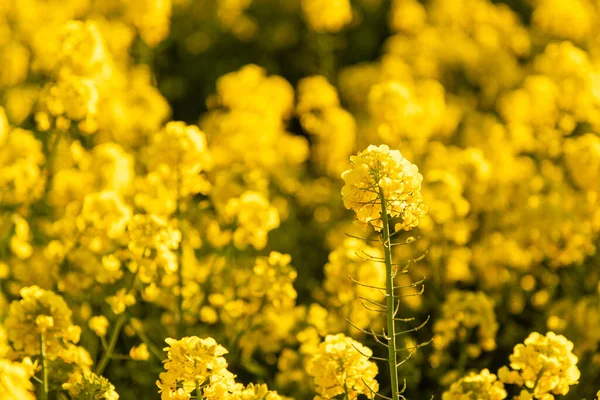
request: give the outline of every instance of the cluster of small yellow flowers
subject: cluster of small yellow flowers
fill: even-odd
[[[141,214],[135,214],[127,226],[127,235],[129,240],[128,249],[131,253],[131,257],[136,263],[138,276],[142,282],[149,283],[156,278],[156,274],[158,270],[164,270],[167,274],[171,274],[177,271],[179,267],[179,262],[178,257],[174,250],[178,249],[181,241],[181,232],[173,227],[168,221],[155,215]]]
[[[350,320],[358,328],[365,329],[370,323],[376,328],[378,320],[374,315],[361,305],[361,298],[382,303],[385,295],[380,291],[374,290],[362,285],[367,285],[381,288],[385,286],[385,270],[380,263],[374,260],[382,257],[381,250],[367,245],[359,239],[347,238],[343,243],[329,254],[328,261],[324,268],[325,277],[322,289],[324,293],[316,293],[315,298],[323,297],[322,301],[327,308],[327,332],[337,332],[346,330],[348,324],[346,320]],[[358,286],[353,280],[362,283]]]
[[[589,133],[572,139],[565,140],[564,149],[565,161],[569,169],[570,175],[579,187],[584,190],[591,190],[597,193],[600,192],[600,136]]]
[[[362,394],[372,399],[379,389],[379,385],[375,379],[378,369],[375,363],[368,360],[372,353],[370,349],[342,334],[327,336],[319,346],[316,352],[309,361],[307,368],[308,373],[313,377],[317,393],[315,400],[333,399],[343,393],[347,399],[356,399]]]
[[[149,170],[156,173],[161,177],[167,177],[166,181],[161,182],[165,187],[174,189],[175,201],[200,193],[207,194],[211,186],[203,174],[210,166],[210,157],[206,147],[206,137],[195,125],[187,125],[182,122],[168,122],[162,131],[153,136],[150,144],[146,150],[146,162]],[[153,210],[146,208],[149,213]],[[144,202],[140,202],[142,206],[144,206]]]
[[[37,141],[32,132],[19,128],[10,128],[3,122],[3,111],[0,107],[0,203],[7,205],[17,205],[34,201],[42,192],[44,181],[42,166],[45,161],[41,142]]]
[[[553,399],[555,395],[565,395],[569,392],[570,386],[577,384],[581,373],[577,367],[578,358],[572,353],[573,343],[563,336],[548,332],[545,336],[533,331],[525,340],[523,344],[516,345],[513,352],[509,357],[511,370],[506,366],[499,369],[498,378],[505,383],[515,384],[526,388],[525,392],[530,392],[533,396],[523,398]]]
[[[36,398],[34,391],[34,387],[31,380],[35,373],[35,367],[31,360],[26,358],[21,362],[11,361],[0,357],[0,393],[2,393],[2,398],[6,400],[35,400]]]
[[[371,226],[379,232],[383,227],[380,202],[384,199],[386,213],[393,218],[399,218],[399,222],[395,223],[395,230],[409,230],[419,225],[419,220],[426,212],[426,206],[422,203],[421,186],[422,176],[418,171],[418,167],[405,159],[398,150],[391,150],[385,145],[378,146],[371,145],[366,150],[351,158],[351,167],[341,175],[345,183],[342,189],[342,194],[345,207],[354,211],[357,215],[358,223],[364,226]]]
[[[245,387],[241,384],[236,384],[236,388],[233,395],[235,399],[244,400],[284,400],[285,398],[281,396],[275,391],[270,391],[266,384],[253,384],[251,383]]]
[[[136,304],[136,300],[134,294],[130,293],[125,289],[121,289],[115,293],[115,295],[106,298],[106,302],[111,306],[112,312],[116,315],[122,314],[127,308]]]
[[[97,375],[92,372],[86,371],[85,373],[72,375],[69,382],[63,384],[62,388],[66,390],[73,400],[115,400],[119,399],[119,394],[115,391],[115,387],[105,378]]]
[[[243,332],[238,344],[243,356],[250,356],[257,348],[266,353],[274,353],[280,350],[283,344],[287,341],[296,321],[294,313],[295,302],[297,294],[293,285],[297,275],[296,271],[290,263],[292,258],[288,255],[275,252],[271,252],[268,257],[258,257],[251,268],[246,267],[230,269],[218,279],[214,280],[208,300],[211,308],[216,309],[222,322],[226,327],[225,331],[228,336],[235,337]],[[263,340],[267,335],[271,339],[267,341]]]
[[[13,301],[10,305],[7,317],[4,323],[11,346],[17,354],[24,356],[34,356],[40,354],[40,337],[44,338],[46,356],[51,359],[64,358],[73,348],[75,343],[79,341],[81,329],[72,323],[71,316],[71,311],[62,297],[50,291],[44,290],[36,286],[22,288],[20,292],[22,299]]]
[[[443,132],[446,115],[445,92],[441,84],[433,80],[416,81],[389,79],[372,86],[368,94],[368,108],[374,130],[380,139],[387,143],[412,142],[415,149],[419,149],[430,137]],[[401,70],[406,66],[394,66]]]
[[[164,367],[166,371],[160,374],[160,379],[157,383],[163,400],[180,399],[189,399],[191,392],[201,390],[195,394],[209,400],[226,397],[214,397],[215,388],[224,396],[235,389],[234,376],[227,371],[227,362],[223,356],[227,354],[227,350],[210,337],[203,339],[194,336],[192,337],[185,337],[179,340],[169,338],[165,340],[169,346],[164,349],[167,353],[167,358],[164,362]]]
[[[96,253],[105,253],[111,249],[115,240],[120,239],[124,234],[132,213],[130,208],[123,200],[119,194],[113,191],[104,191],[89,194],[85,197],[81,211],[76,222],[80,232],[80,241],[83,246]]]
[[[349,0],[335,0],[331,1],[325,0],[302,0],[301,5],[304,17],[309,27],[316,32],[327,32],[334,33],[338,32],[352,21],[352,8]]]
[[[451,385],[450,389],[443,393],[442,400],[468,400],[472,399],[485,400],[502,400],[507,397],[507,393],[502,382],[497,379],[496,375],[490,373],[488,369],[484,369],[479,373],[472,372]]]
[[[294,93],[290,83],[278,76],[267,76],[264,69],[255,65],[247,65],[239,70],[220,77],[217,82],[217,93],[207,104],[214,110],[208,113],[200,123],[207,135],[212,148],[216,166],[242,161],[250,166],[262,166],[271,168],[283,161],[280,155],[273,153],[279,150],[288,151],[300,151],[302,148],[286,149],[284,143],[291,143],[295,139],[284,131],[284,121],[289,118],[293,110]],[[304,153],[292,157],[287,162],[297,159],[301,162],[306,158]]]
[[[138,31],[143,40],[151,47],[155,47],[159,43],[165,39],[168,34],[170,29],[171,13],[171,0],[139,0],[141,1],[127,2],[123,4],[126,6],[125,16]]]
[[[39,110],[35,116],[37,124],[39,130],[44,132],[54,128],[60,131],[69,131],[72,121],[77,121],[80,132],[87,134],[96,133],[98,125],[96,120],[99,104],[101,87],[113,72],[110,63],[110,54],[105,51],[103,40],[98,28],[94,22],[68,21],[60,30],[58,39],[60,47],[57,53],[57,62],[54,68],[54,80],[47,84],[40,93]]]
[[[433,344],[435,351],[430,357],[430,361],[435,368],[449,361],[448,348],[455,342],[463,343],[466,347],[466,354],[472,358],[477,358],[484,351],[493,351],[496,347],[496,333],[498,329],[498,325],[494,311],[494,305],[491,299],[482,292],[472,292],[455,290],[450,293],[441,307],[441,315],[435,322],[433,328],[434,333]],[[469,342],[473,335],[477,338],[476,344]]]
[[[303,129],[313,136],[315,141],[312,151],[316,162],[322,170],[332,177],[338,178],[345,168],[348,158],[354,149],[356,124],[352,115],[341,107],[340,102],[336,88],[329,83],[324,76],[313,76],[300,80],[297,86],[297,94],[298,102],[295,110],[299,116]]]
[[[53,175],[51,191],[48,195],[49,201],[59,216],[66,215],[79,208],[86,195],[96,191],[101,192],[107,191],[117,193],[122,197],[130,191],[134,174],[133,168],[134,164],[133,157],[120,146],[114,143],[105,143],[97,146],[91,151],[86,151],[80,142],[74,141],[68,145],[59,146],[59,151],[64,165]]]
[[[270,204],[264,196],[257,192],[247,191],[240,197],[231,199],[225,204],[224,215],[225,221],[234,226],[232,237],[233,243],[238,249],[243,250],[249,245],[253,246],[255,249],[260,250],[266,247],[268,232],[278,227],[280,222],[278,210]]]

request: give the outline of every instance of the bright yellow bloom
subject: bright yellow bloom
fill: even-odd
[[[504,382],[524,386],[533,392],[536,398],[551,398],[550,394],[565,395],[569,392],[570,386],[578,383],[580,372],[577,367],[578,357],[573,354],[573,344],[566,337],[549,332],[544,336],[534,331],[525,339],[524,344],[518,344],[509,358],[511,371],[507,366],[501,368],[498,373],[499,378]]]
[[[308,362],[307,373],[313,377],[317,393],[314,400],[325,400],[335,398],[341,394],[347,394],[349,399],[356,400],[361,393],[371,399],[374,398],[372,391],[378,392],[379,386],[375,378],[378,372],[378,368],[374,362],[368,360],[373,351],[341,333],[336,335],[328,335]]]
[[[42,149],[42,143],[35,138],[32,132],[18,128],[9,129],[7,125],[3,126],[2,114],[0,117],[0,204],[15,205],[25,202],[31,202],[36,198],[42,188],[43,180],[41,168],[45,159]]]
[[[151,143],[147,150],[147,164],[151,171],[158,171],[165,170],[171,172],[167,175],[169,179],[165,182],[174,192],[176,201],[191,195],[200,193],[204,194],[208,193],[210,186],[203,173],[210,168],[211,162],[204,133],[196,126],[177,121],[173,121],[166,124],[164,128],[153,136]]]
[[[270,391],[266,384],[254,384],[250,383],[245,387],[241,384],[236,384],[236,389],[233,395],[236,400],[284,400],[284,398],[275,391]]]
[[[0,358],[0,391],[3,400],[35,400],[34,387],[31,380],[35,373],[35,368],[30,359],[26,358],[21,362],[12,362],[8,360]]]
[[[81,233],[81,242],[90,250],[97,253],[105,252],[109,249],[115,240],[121,239],[124,234],[132,213],[130,207],[126,205],[121,197],[118,193],[111,191],[102,191],[104,192],[90,193],[85,197],[80,215],[77,219],[77,225]]]
[[[433,345],[436,350],[434,360],[447,358],[447,348],[455,342],[468,344],[472,357],[476,358],[483,351],[493,351],[496,347],[496,335],[498,328],[493,301],[482,292],[474,292],[453,290],[441,306],[441,316],[435,322],[433,328],[434,334]],[[470,343],[469,338],[476,338],[475,343]]]
[[[450,389],[444,392],[442,396],[442,400],[469,400],[473,399],[482,400],[502,400],[507,397],[507,393],[502,382],[497,379],[496,375],[490,373],[488,369],[484,369],[479,373],[472,372],[451,385]]]
[[[179,262],[178,257],[174,250],[180,246],[181,238],[181,232],[173,227],[166,219],[154,215],[140,214],[135,214],[127,226],[127,232],[129,240],[128,247],[132,254],[132,258],[137,261],[139,270],[139,277],[141,281],[148,283],[155,277],[159,268],[165,271],[169,274],[176,272],[179,267]]]
[[[74,325],[71,320],[71,311],[62,297],[50,291],[43,290],[36,286],[23,287],[20,291],[22,299],[13,301],[10,306],[9,312],[5,321],[5,325],[9,341],[17,352],[24,355],[32,356],[40,354],[40,336],[44,337],[47,356],[51,359],[61,356],[78,342],[81,331],[79,327]]]
[[[180,340],[169,338],[165,340],[169,346],[163,349],[167,352],[167,359],[163,361],[166,372],[160,373],[160,380],[156,382],[160,390],[162,400],[189,399],[191,393],[196,389],[196,385],[200,386],[204,392],[197,395],[208,394],[203,398],[218,400],[217,393],[226,394],[235,390],[235,383],[232,374],[227,371],[227,362],[223,356],[229,352],[210,337],[204,339],[194,336],[192,337],[185,337]]]
[[[236,247],[243,250],[249,245],[253,246],[257,250],[263,249],[267,243],[267,236],[270,231],[278,227],[280,222],[278,210],[273,206],[269,202],[264,196],[259,193],[251,191],[246,191],[241,197],[230,199],[225,206],[226,221],[235,223],[235,229],[233,233],[233,242]]]
[[[345,184],[342,190],[342,194],[345,207],[356,212],[358,222],[362,225],[371,225],[379,232],[383,227],[380,199],[383,194],[386,201],[386,212],[393,218],[399,218],[399,222],[395,224],[395,230],[409,230],[419,225],[419,220],[426,212],[427,208],[422,202],[421,188],[422,176],[418,171],[418,167],[405,159],[398,150],[391,150],[385,145],[378,146],[371,145],[366,150],[351,158],[351,167],[342,174]]]

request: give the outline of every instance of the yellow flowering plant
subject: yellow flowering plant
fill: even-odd
[[[0,0],[0,400],[117,399],[304,400],[313,399],[596,399],[600,364],[600,206],[600,4],[588,0]]]
[[[375,333],[372,327],[370,332],[358,327],[362,331],[367,333],[388,349],[387,359],[382,359],[388,362],[391,385],[391,398],[395,400],[403,398],[398,381],[398,367],[411,357],[415,350],[428,343],[420,344],[410,349],[402,349],[399,345],[399,335],[421,329],[427,321],[407,331],[399,331],[396,327],[397,321],[407,322],[411,319],[397,317],[400,306],[400,299],[408,294],[399,294],[401,289],[413,288],[421,284],[423,289],[423,281],[406,285],[395,285],[395,277],[399,274],[405,274],[407,270],[406,265],[402,266],[392,261],[392,236],[403,231],[408,231],[417,226],[421,217],[426,213],[427,209],[423,202],[421,191],[422,176],[418,172],[418,168],[403,157],[398,150],[391,150],[385,145],[378,146],[371,145],[366,150],[351,158],[351,167],[341,174],[345,184],[342,189],[342,195],[345,207],[355,212],[358,223],[362,226],[371,227],[380,233],[380,241],[383,247],[384,257],[378,257],[364,252],[365,256],[385,265],[385,287],[375,286],[356,281],[357,285],[364,286],[385,293],[385,303],[380,303],[367,298],[360,297],[363,306],[369,310],[386,314],[386,327],[381,334]],[[402,361],[398,361],[399,353],[403,350],[408,351],[408,356]],[[407,295],[420,295],[423,291]],[[412,237],[404,241],[408,243],[413,240]],[[371,393],[376,393],[377,389],[373,388]]]

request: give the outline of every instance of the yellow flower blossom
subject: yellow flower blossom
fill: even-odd
[[[351,158],[351,168],[342,174],[345,184],[341,191],[345,207],[354,211],[360,224],[373,226],[375,230],[380,231],[384,225],[381,219],[381,196],[385,196],[387,213],[393,218],[401,220],[395,224],[395,230],[409,230],[419,225],[419,220],[426,212],[426,207],[422,202],[421,188],[422,176],[418,171],[417,167],[404,158],[398,150],[391,150],[385,145],[377,146],[371,145],[366,150]]]
[[[35,373],[35,368],[30,359],[26,358],[21,362],[16,362],[0,358],[0,392],[5,400],[35,400],[36,398],[33,385],[31,379]]]
[[[578,358],[572,353],[573,343],[563,336],[549,331],[545,336],[533,331],[525,340],[523,344],[516,345],[510,357],[510,370],[506,366],[501,368],[498,373],[499,378],[504,382],[524,386],[531,391],[536,398],[552,398],[551,394],[558,395],[565,395],[569,392],[570,386],[578,383],[580,372],[577,366]]]
[[[475,398],[479,400],[502,400],[507,397],[507,393],[502,382],[497,379],[496,375],[492,374],[486,368],[479,373],[472,372],[451,385],[449,389],[442,394],[442,400],[467,400]]]
[[[379,386],[375,378],[378,372],[376,364],[368,359],[373,354],[370,349],[342,334],[336,335],[328,335],[308,362],[307,371],[313,378],[317,393],[315,400],[323,400],[335,398],[341,394],[347,395],[349,399],[357,399],[360,394],[374,399],[372,391],[378,391]]]

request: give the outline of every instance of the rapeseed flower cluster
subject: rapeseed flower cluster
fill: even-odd
[[[450,348],[455,342],[465,347],[460,351],[472,358],[478,358],[483,351],[488,352],[495,350],[496,346],[496,335],[499,327],[494,310],[494,303],[482,292],[475,292],[455,291],[450,293],[441,308],[441,315],[435,322],[433,328],[434,335],[432,344],[436,351],[431,355],[430,362],[435,366],[440,366],[438,364],[451,362]]]
[[[549,331],[545,336],[533,331],[525,340],[523,344],[516,345],[510,357],[510,368],[502,367],[498,373],[502,381],[524,387],[531,390],[532,398],[553,399],[555,395],[566,395],[572,385],[577,384],[581,373],[577,367],[578,358],[572,353],[573,343],[561,335]],[[527,398],[523,394],[520,398]]]
[[[598,249],[600,237],[600,178],[599,5],[591,0],[218,0],[0,0],[0,395],[15,400],[156,398],[181,399],[278,399],[375,398],[375,392],[390,398],[505,399],[589,398],[598,391],[600,332]]]
[[[385,212],[393,218],[401,220],[393,226],[395,230],[408,230],[418,226],[419,218],[426,213],[427,208],[423,203],[421,189],[422,175],[418,173],[418,168],[403,157],[398,150],[390,150],[387,145],[376,146],[372,145],[357,155],[351,157],[351,168],[342,174],[345,184],[341,191],[345,207],[356,212],[358,222],[366,226],[370,225],[379,230],[383,229],[382,210],[379,202],[382,196],[386,198]]]
[[[328,335],[308,363],[308,372],[314,379],[317,393],[316,400],[331,399],[341,394],[350,399],[357,399],[361,393],[369,398],[374,398],[374,393],[379,389],[378,382],[374,379],[378,371],[376,364],[367,359],[372,354],[371,350],[343,334]]]
[[[506,398],[507,394],[502,381],[497,379],[497,376],[485,369],[478,373],[472,372],[451,385],[449,390],[443,393],[442,400],[466,400],[474,398],[485,400],[502,400]]]

